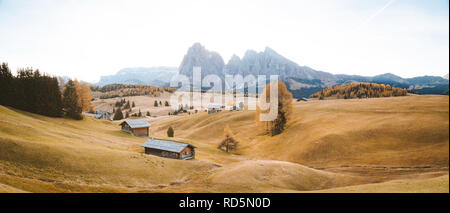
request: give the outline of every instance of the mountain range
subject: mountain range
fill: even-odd
[[[99,82],[94,84],[99,86],[103,86],[109,84],[123,84],[146,85],[151,85],[161,87],[168,87],[171,78],[178,73],[178,67],[148,67],[150,68],[142,67],[137,67],[135,68],[126,68],[122,69],[114,75],[104,76],[101,77]]]
[[[330,86],[352,82],[368,82],[388,84],[395,87],[405,88],[415,93],[422,94],[442,94],[449,90],[449,80],[442,77],[434,76],[425,76],[410,78],[404,78],[388,73],[371,77],[355,75],[336,75],[326,72],[316,70],[306,66],[301,66],[294,62],[282,56],[272,49],[268,47],[262,52],[257,52],[253,50],[247,50],[242,59],[234,54],[226,65],[219,53],[208,50],[199,43],[195,43],[192,47],[189,48],[179,67],[128,68],[120,70],[117,74],[109,76],[103,76],[97,85],[101,86],[114,83],[141,84],[147,84],[157,86],[165,86],[169,85],[170,79],[177,73],[183,74],[192,79],[192,73],[193,67],[198,66],[202,68],[202,77],[213,73],[223,79],[225,75],[230,74],[231,75],[240,74],[244,76],[251,74],[255,76],[260,75],[279,75],[279,79],[283,81],[296,98],[301,97],[307,97],[314,93]]]

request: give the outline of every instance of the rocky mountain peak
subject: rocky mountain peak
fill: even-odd
[[[199,43],[195,43],[193,46],[188,49],[187,53],[184,57],[179,67],[179,73],[188,76],[192,81],[192,77],[193,67],[197,66],[202,68],[202,80],[205,75],[213,74],[220,76],[218,77],[223,77],[223,69],[225,65],[223,60],[221,56],[216,52],[207,50],[206,48]]]
[[[247,50],[245,53],[243,58],[242,59],[248,58],[252,58],[257,56],[259,54],[254,50]]]
[[[271,48],[270,47],[266,47],[264,51],[265,54],[280,55],[278,53]]]

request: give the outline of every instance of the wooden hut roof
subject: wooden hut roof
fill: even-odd
[[[119,125],[122,125],[123,123],[127,123],[132,129],[137,128],[143,128],[152,126],[145,120],[143,119],[138,119],[136,120],[126,120]]]
[[[148,148],[156,149],[161,150],[179,153],[184,149],[189,146],[193,148],[195,148],[195,146],[189,144],[172,141],[167,140],[155,139],[150,139],[140,146],[142,146]]]

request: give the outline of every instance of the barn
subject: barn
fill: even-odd
[[[120,125],[122,126],[122,131],[124,131],[130,133],[135,136],[149,136],[149,127],[151,126],[146,120],[142,119],[139,119],[135,120],[127,120],[123,121]]]
[[[195,149],[196,147],[190,144],[177,142],[173,141],[157,139],[152,139],[147,140],[144,144],[141,145],[145,148],[145,153],[148,154],[164,157],[169,158],[184,160],[194,159],[195,157]]]

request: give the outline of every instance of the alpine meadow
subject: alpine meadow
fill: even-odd
[[[448,1],[330,1],[287,0],[247,1],[179,1],[96,1],[24,1],[0,0],[0,193],[9,199],[27,198],[40,200],[65,199],[67,195],[48,196],[34,193],[95,193],[76,195],[82,198],[105,198],[118,204],[135,197],[144,205],[182,210],[189,208],[212,210],[223,208],[267,208],[272,211],[286,203],[299,207],[298,201],[321,199],[322,204],[331,200],[342,202],[347,199],[372,199],[366,193],[395,193],[381,196],[377,206],[386,204],[381,199],[403,200],[402,193],[430,193],[449,194],[449,156]],[[353,197],[334,193],[362,193]],[[130,196],[123,200],[114,196]],[[109,196],[102,193],[121,193]]]

